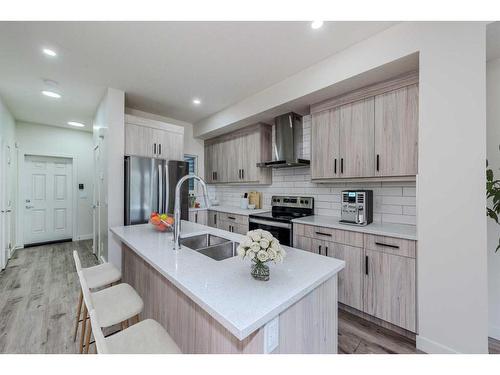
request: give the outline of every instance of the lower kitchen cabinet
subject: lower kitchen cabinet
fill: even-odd
[[[249,230],[248,217],[244,215],[240,215],[224,213],[211,210],[208,210],[207,215],[207,224],[208,226],[244,235],[246,235]]]
[[[338,282],[338,294],[339,302],[360,310],[363,308],[363,249],[347,245],[335,243],[332,243],[327,250],[329,256],[338,259],[344,260],[346,263],[344,270],[339,273]]]
[[[207,216],[207,225],[210,227],[217,228],[218,220],[218,214],[220,214],[216,211],[210,210],[208,210]]]
[[[412,332],[417,332],[416,319],[416,241],[384,236],[380,236],[356,232],[298,224],[294,224],[294,247],[326,256],[346,261],[346,267],[338,274],[338,296],[339,302]]]
[[[207,225],[208,221],[207,212],[207,210],[200,210],[198,211],[190,211],[189,214],[189,221],[204,225]]]
[[[365,250],[365,260],[364,295],[363,311],[366,313],[386,321],[413,332],[416,332],[416,263],[414,258],[405,257],[372,250]]]

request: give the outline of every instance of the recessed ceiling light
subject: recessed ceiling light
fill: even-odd
[[[54,98],[61,98],[61,95],[55,92],[51,91],[44,90],[43,92],[42,90],[42,94],[49,97]]]
[[[312,21],[311,26],[312,29],[318,29],[322,27],[324,22],[322,21]]]
[[[53,57],[57,56],[57,54],[54,50],[47,48],[43,48],[42,50],[44,54],[49,55],[47,56]]]
[[[193,102],[193,104],[197,105],[201,104],[201,100],[197,98],[194,98],[192,102]]]
[[[68,121],[67,124],[71,126],[78,127],[84,127],[85,125],[81,123],[73,121]]]

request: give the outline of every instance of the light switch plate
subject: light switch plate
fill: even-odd
[[[276,317],[264,326],[264,353],[267,354],[271,353],[278,347],[279,343],[279,316]]]

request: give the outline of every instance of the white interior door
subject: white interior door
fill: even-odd
[[[73,230],[73,218],[72,159],[52,157],[26,155],[25,158],[23,183],[24,187],[24,245],[71,239]]]
[[[100,200],[101,192],[100,165],[100,145],[97,145],[94,149],[94,172],[93,195],[93,252],[100,260],[101,251],[100,229]]]
[[[0,160],[0,221],[0,243],[3,247],[5,240],[7,230],[6,229],[6,214],[3,199],[5,193],[6,183],[6,173],[3,160],[3,156]],[[0,269],[4,269],[6,265],[7,261],[7,257],[5,252],[2,246],[0,253]],[[3,151],[4,142],[0,138],[0,146]]]
[[[12,216],[13,202],[11,188],[11,170],[12,166],[11,159],[12,158],[10,146],[8,144],[4,144],[2,148],[3,156],[2,162],[3,166],[3,176],[1,180],[3,185],[3,191],[1,196],[2,202],[2,210],[4,211],[3,234],[3,242],[1,242],[5,260],[5,264],[11,256],[12,240]]]

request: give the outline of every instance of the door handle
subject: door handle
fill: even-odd
[[[337,158],[335,158],[334,161],[334,174],[337,174]]]
[[[343,174],[343,170],[344,168],[343,167],[344,163],[343,162],[343,158],[341,158],[340,173]]]
[[[161,144],[158,144],[158,148],[159,152],[158,151],[159,155],[161,155],[162,151],[161,153]]]
[[[242,169],[242,179],[244,179],[244,169]]]
[[[157,152],[156,151],[156,143],[154,143],[153,148],[153,153],[155,156]]]

